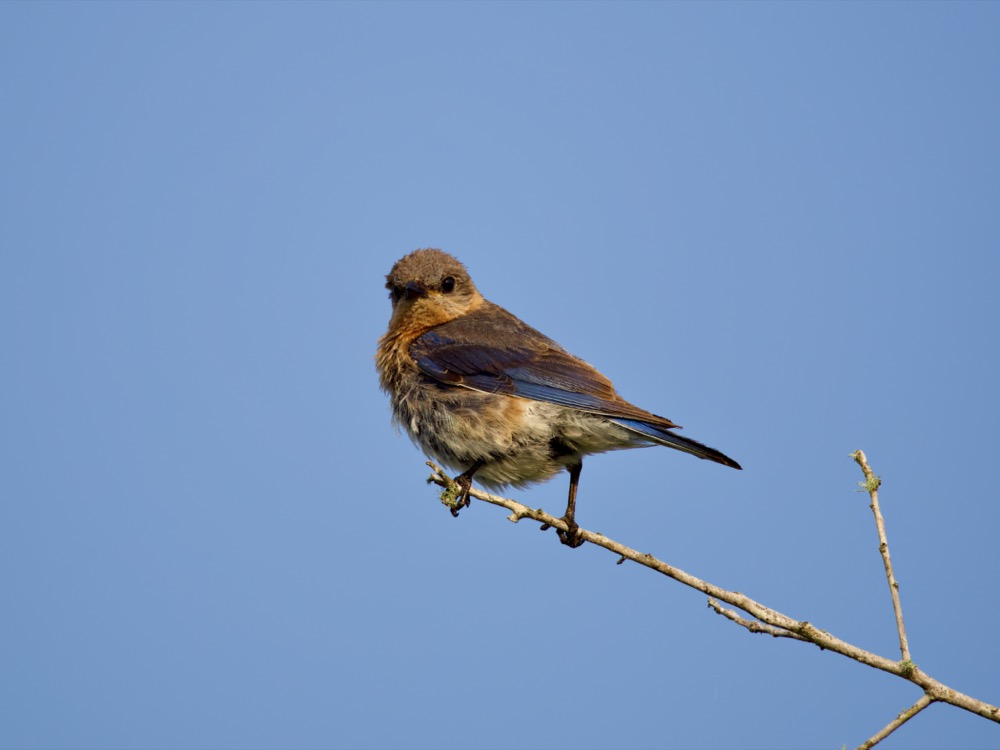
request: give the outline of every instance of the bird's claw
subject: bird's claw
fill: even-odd
[[[471,506],[470,492],[472,483],[470,477],[459,475],[441,494],[441,501],[448,507],[450,512],[453,517],[458,517],[461,509]]]
[[[564,522],[567,526],[567,530],[556,529],[558,537],[561,543],[572,548],[576,548],[582,545],[585,541],[580,534],[580,530],[578,525],[575,520],[564,516],[560,520]],[[544,531],[552,527],[549,523],[543,523],[539,530]]]
[[[580,534],[580,530],[578,524],[571,518],[562,517],[562,519],[567,525],[567,531],[557,529],[557,534],[561,543],[572,548],[576,548],[582,545],[585,541]]]

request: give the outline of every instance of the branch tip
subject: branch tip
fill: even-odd
[[[869,506],[873,513],[879,544],[878,548],[881,555],[892,602],[899,640],[901,656],[904,664],[910,663],[910,654],[899,593],[899,585],[895,578],[890,555],[884,519],[879,504],[878,490],[881,484],[881,480],[872,470],[863,452],[859,450],[852,454],[864,473],[865,481],[861,486],[868,492],[871,502]]]

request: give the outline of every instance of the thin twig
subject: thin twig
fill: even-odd
[[[873,512],[879,541],[879,548],[883,561],[891,596],[900,644],[901,658],[904,663],[912,663],[905,628],[899,593],[899,585],[895,578],[891,562],[884,521],[880,508],[878,498],[878,489],[882,480],[873,473],[862,450],[857,450],[852,456],[862,469],[865,477],[864,488],[868,491],[871,501],[871,508]]]
[[[796,633],[759,622],[755,620],[751,620],[741,617],[731,610],[723,608],[715,599],[709,597],[708,606],[718,614],[745,628],[752,633],[761,633],[768,634],[774,637],[784,637],[799,640],[806,640],[804,637]]]
[[[738,592],[728,591],[668,564],[647,553],[642,553],[595,532],[580,528],[577,532],[584,541],[608,550],[626,559],[640,564],[741,610],[763,623],[798,635],[822,649],[833,651],[859,662],[905,679],[921,687],[932,700],[945,702],[1000,723],[1000,708],[959,692],[931,677],[909,661],[895,661],[860,648],[844,641],[806,621],[799,621],[766,606]],[[469,495],[482,501],[508,509],[512,513],[507,518],[516,523],[525,517],[544,525],[568,531],[564,521],[539,509],[533,509],[516,501],[472,488]],[[427,462],[434,472],[428,480],[446,488],[455,482],[435,463]]]
[[[880,742],[901,726],[907,721],[932,703],[932,698],[925,693],[916,703],[903,711],[898,715],[881,730],[859,746],[857,750],[868,750]]]

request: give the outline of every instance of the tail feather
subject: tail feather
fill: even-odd
[[[719,451],[696,441],[681,436],[669,430],[636,420],[614,419],[614,422],[626,428],[639,434],[652,442],[690,454],[702,459],[707,459],[739,470],[743,468],[735,461]]]

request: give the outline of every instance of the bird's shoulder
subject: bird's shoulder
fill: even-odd
[[[588,363],[569,353],[557,343],[501,307],[488,301],[474,311],[426,332],[411,344],[410,353],[422,371],[439,381],[524,395],[533,385],[562,391],[584,393],[602,400],[618,400],[612,382]]]
[[[416,346],[439,345],[476,346],[506,350],[512,352],[525,352],[549,349],[564,351],[558,344],[502,307],[484,299],[482,304],[469,312],[434,328],[419,337],[415,342]]]

